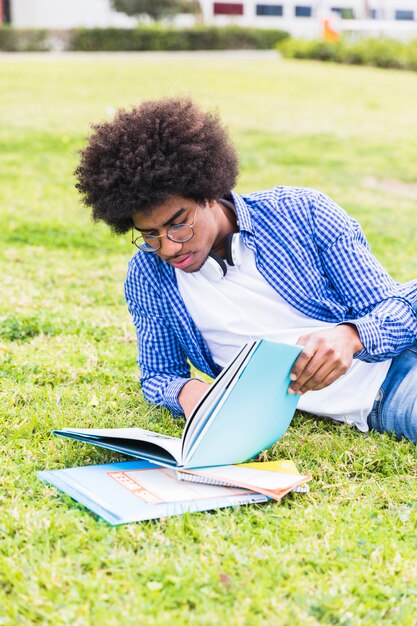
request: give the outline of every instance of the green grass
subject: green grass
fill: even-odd
[[[0,351],[1,453],[0,476],[0,624],[107,625],[224,624],[237,625],[395,624],[412,626],[417,622],[416,450],[413,444],[373,433],[367,439],[348,428],[298,414],[287,435],[264,456],[295,459],[301,471],[313,473],[310,495],[290,495],[279,503],[193,515],[113,528],[37,480],[35,471],[117,460],[116,455],[74,442],[51,438],[51,429],[60,426],[144,426],[179,435],[184,423],[142,401],[137,381],[134,334],[123,300],[122,284],[131,249],[128,237],[115,238],[102,226],[93,224],[75,194],[72,172],[90,123],[107,117],[112,107],[129,106],[146,98],[189,93],[205,107],[219,109],[241,153],[242,170],[237,190],[248,191],[280,184],[313,186],[327,192],[361,221],[376,255],[399,281],[416,277],[417,154],[416,81],[415,74],[280,60],[201,57],[108,56],[99,57],[2,58],[0,69],[0,154],[1,250]]]

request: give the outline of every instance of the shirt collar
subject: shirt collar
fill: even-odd
[[[235,192],[231,191],[231,195],[235,206],[237,217],[237,224],[240,231],[246,231],[251,234],[255,234],[254,233],[252,222],[248,208],[245,202],[241,196]]]

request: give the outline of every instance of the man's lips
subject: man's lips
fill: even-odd
[[[182,269],[186,267],[192,263],[194,256],[193,252],[189,254],[180,256],[173,259],[168,262],[176,268]]]

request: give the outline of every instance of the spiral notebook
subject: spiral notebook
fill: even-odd
[[[201,468],[194,470],[177,470],[177,476],[180,480],[204,484],[228,487],[241,487],[263,493],[269,497],[278,500],[291,491],[296,491],[304,493],[310,491],[307,482],[312,479],[310,474],[301,475],[293,461],[289,460],[266,462],[257,462],[235,465]]]

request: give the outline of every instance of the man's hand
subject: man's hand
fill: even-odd
[[[184,412],[184,414],[187,420],[195,407],[210,385],[199,380],[194,379],[187,382],[182,388],[178,396],[178,400]]]
[[[352,362],[353,355],[364,348],[355,326],[348,324],[343,324],[329,329],[311,333],[299,338],[297,345],[303,346],[303,350],[298,357],[292,369],[290,376],[292,382],[288,390],[292,394],[302,394],[310,390],[319,390],[325,388],[347,372]]]

